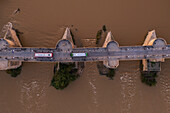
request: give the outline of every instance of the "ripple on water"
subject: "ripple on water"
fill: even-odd
[[[94,70],[97,70],[92,68],[95,68],[95,63],[89,63],[93,65],[87,66],[85,67],[88,67],[88,71],[87,78],[89,84],[91,88],[92,94],[92,99],[94,106],[95,107],[91,108],[93,112],[93,113],[97,113],[97,111],[99,104],[98,106],[97,92],[96,80],[96,76],[94,75],[96,75],[96,71]]]
[[[39,82],[35,80],[30,81],[32,82],[28,82],[20,81],[19,83],[21,87],[20,90],[21,88],[20,93],[21,91],[20,96],[20,102],[24,108],[24,110],[27,110],[25,111],[29,113],[38,112],[43,112],[43,106],[45,106],[45,103],[43,102],[43,98],[45,95],[45,87],[41,87],[41,86],[40,82]]]
[[[137,71],[133,71],[135,72],[127,72],[119,73],[121,74],[117,76],[120,76],[121,90],[122,100],[122,104],[121,113],[130,113],[131,111],[131,107],[134,102],[134,97],[136,93],[136,83],[137,75],[140,73]]]
[[[170,113],[170,83],[169,74],[165,74],[163,73],[164,71],[160,73],[160,80],[161,90],[161,94],[162,94],[164,98],[164,102],[167,103],[167,113]]]

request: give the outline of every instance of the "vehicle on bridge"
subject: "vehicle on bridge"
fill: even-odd
[[[53,57],[53,53],[35,53],[34,57],[51,57],[49,58]]]
[[[70,53],[71,57],[85,57],[89,54],[87,53],[71,53],[71,55]]]

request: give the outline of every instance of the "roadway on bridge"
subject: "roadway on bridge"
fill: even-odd
[[[135,46],[121,47],[120,46],[119,51],[108,51],[107,48],[78,48],[74,49],[70,52],[71,51],[60,51],[56,49],[48,48],[11,48],[1,49],[0,52],[0,59],[2,60],[21,61],[38,62],[42,61],[47,62],[65,62],[84,61],[97,61],[116,60],[114,59],[123,60],[137,60],[146,59],[165,58],[170,58],[170,47],[168,44],[166,47],[159,49],[161,48],[153,48],[153,46],[149,46],[145,47],[146,46]],[[34,57],[35,52],[36,53],[53,53],[53,57],[51,58],[40,58]],[[88,53],[88,56],[86,57],[72,57],[70,56],[71,52],[76,53]]]

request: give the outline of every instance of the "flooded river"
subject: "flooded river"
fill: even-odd
[[[0,113],[170,113],[170,64],[170,60],[166,60],[166,62],[162,64],[162,70],[159,74],[157,87],[149,87],[141,83],[140,78],[139,65],[139,61],[128,61],[120,62],[120,65],[117,70],[113,81],[103,76],[100,76],[95,62],[91,63],[92,62],[87,63],[82,76],[62,91],[55,90],[53,87],[50,87],[50,83],[53,76],[53,68],[54,64],[50,63],[23,63],[22,73],[17,78],[13,78],[4,71],[0,71]],[[75,36],[76,42],[79,46],[81,45],[90,47],[91,46],[96,46],[92,43],[85,40],[87,39],[94,39],[98,30],[101,29],[102,25],[106,25],[109,31],[111,30],[115,39],[121,46],[130,45],[141,45],[145,36],[149,30],[155,29],[158,37],[162,37],[170,44],[170,0],[0,0],[0,29],[9,21],[12,21],[14,25],[19,31],[24,33],[21,36],[21,42],[24,47],[55,47],[56,42],[61,38],[65,28],[70,27]],[[13,15],[12,14],[17,8],[21,9],[20,13]]]

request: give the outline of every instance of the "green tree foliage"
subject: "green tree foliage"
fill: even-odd
[[[115,74],[115,69],[109,69],[109,72],[106,76],[111,79],[113,80],[113,78]]]
[[[157,75],[155,71],[155,73],[153,72],[149,72],[146,74],[141,74],[141,81],[146,84],[150,86],[155,86],[157,82],[156,79]]]
[[[100,39],[101,39],[102,35],[102,33],[107,31],[106,27],[107,26],[103,25],[101,30],[98,31],[96,37],[96,44],[98,44]]]
[[[156,80],[157,76],[157,72],[156,71],[152,71],[144,72],[143,69],[143,65],[141,60],[140,64],[141,78],[142,83],[146,83],[144,84],[151,86],[155,86],[157,82]]]
[[[7,73],[11,75],[11,77],[16,77],[21,73],[22,67],[21,65],[20,67],[19,67],[15,69],[10,69],[6,70]]]
[[[79,70],[75,69],[75,63],[66,63],[68,64],[64,63],[60,63],[60,68],[57,72],[57,70],[53,71],[55,72],[53,78],[51,82],[51,85],[57,89],[60,89],[61,90],[67,87],[71,81],[72,81],[76,80],[79,76],[77,73],[77,71]]]

